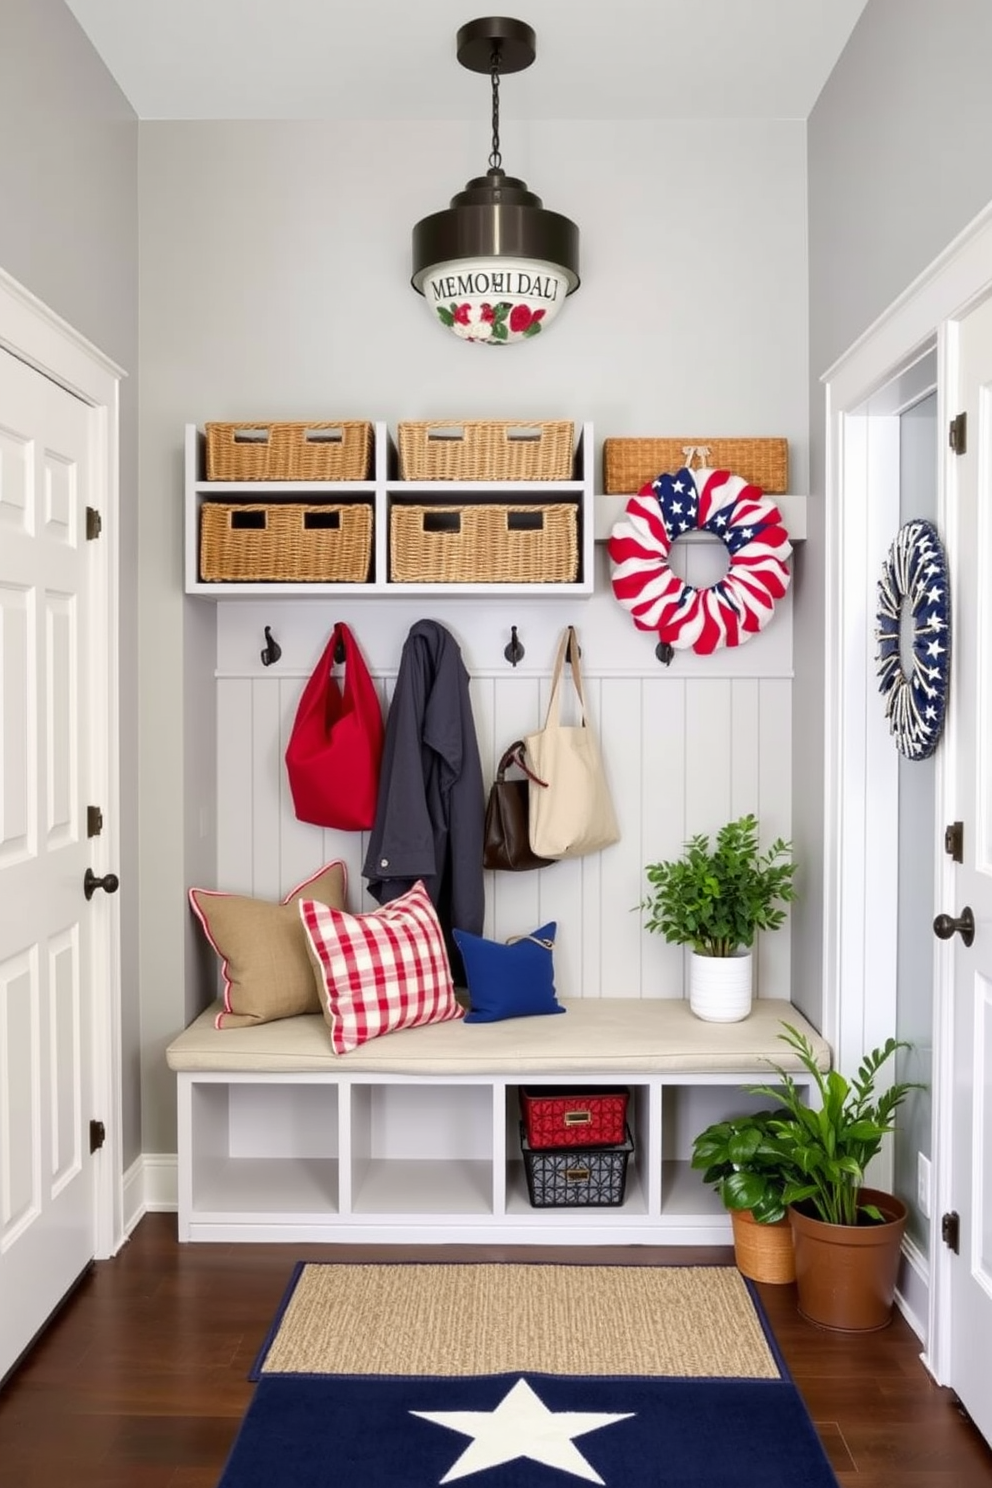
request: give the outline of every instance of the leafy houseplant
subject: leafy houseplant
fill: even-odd
[[[711,848],[709,837],[699,834],[686,841],[681,858],[648,864],[645,871],[651,890],[639,907],[647,911],[646,930],[662,934],[669,943],[690,946],[690,1005],[697,1016],[714,1021],[735,1021],[748,1015],[751,998],[751,952],[757,931],[779,929],[786,915],[782,906],[796,898],[791,844],[779,838],[763,854],[758,847],[758,820],[750,813],[721,827]]]
[[[906,1042],[889,1037],[884,1046],[865,1056],[855,1079],[848,1081],[838,1070],[820,1071],[808,1039],[789,1024],[782,1025],[786,1031],[778,1036],[795,1052],[804,1068],[814,1077],[821,1103],[819,1111],[807,1105],[790,1073],[774,1065],[782,1086],[761,1085],[748,1087],[750,1093],[776,1100],[786,1113],[770,1123],[783,1159],[795,1172],[783,1191],[785,1204],[808,1204],[825,1224],[856,1225],[864,1220],[879,1222],[884,1218],[876,1206],[859,1200],[867,1166],[880,1149],[885,1136],[894,1130],[893,1116],[912,1089],[921,1087],[913,1082],[896,1082],[880,1093],[875,1090],[877,1072],[898,1049],[910,1047]]]
[[[783,1193],[792,1171],[785,1156],[786,1147],[776,1133],[773,1123],[782,1121],[775,1111],[762,1111],[721,1121],[710,1125],[694,1139],[691,1167],[703,1170],[703,1182],[714,1187],[725,1207],[732,1211],[750,1211],[756,1222],[764,1224],[778,1223],[788,1212]]]
[[[763,855],[758,846],[758,821],[753,815],[746,815],[721,827],[711,850],[709,838],[701,833],[688,839],[682,858],[647,865],[645,872],[652,891],[639,907],[648,911],[645,929],[661,934],[671,943],[690,945],[697,954],[726,958],[742,948],[751,949],[757,931],[779,929],[786,915],[780,905],[797,898],[792,880],[796,868],[791,858],[791,845],[779,837]]]
[[[691,1167],[703,1170],[703,1182],[712,1185],[731,1216],[736,1263],[742,1274],[758,1282],[790,1283],[795,1279],[793,1244],[783,1192],[790,1172],[782,1156],[783,1148],[771,1125],[780,1118],[776,1111],[761,1111],[716,1122],[698,1134],[694,1141]]]
[[[782,1110],[769,1124],[790,1171],[783,1193],[793,1233],[799,1309],[806,1318],[826,1328],[841,1331],[871,1331],[890,1322],[907,1208],[896,1196],[864,1187],[865,1170],[894,1126],[894,1115],[916,1082],[897,1082],[877,1091],[878,1072],[905,1042],[892,1037],[864,1057],[855,1078],[848,1080],[838,1070],[820,1071],[808,1039],[786,1023],[780,1035],[815,1081],[821,1104],[819,1110],[806,1105],[790,1073],[773,1064],[782,1085],[748,1086],[749,1091],[775,1101]]]

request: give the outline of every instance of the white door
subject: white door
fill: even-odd
[[[950,1384],[986,1439],[992,1442],[992,1377],[988,1365],[992,1318],[992,467],[992,303],[989,299],[961,323],[959,401],[950,411],[967,413],[967,448],[955,461],[958,489],[954,498],[957,524],[953,645],[955,656],[951,706],[956,710],[956,814],[964,829],[963,863],[954,870],[956,901],[942,909],[956,920],[969,907],[976,926],[970,948],[956,932],[951,942],[954,968],[951,1204],[959,1216],[959,1255],[950,1257]]]
[[[88,903],[82,886],[91,858],[86,824],[93,751],[107,743],[91,736],[91,690],[87,670],[89,636],[91,544],[87,542],[86,513],[95,466],[94,410],[7,352],[0,349],[0,1381],[95,1255],[96,1187],[89,1126],[93,1110],[93,957],[96,939],[106,931],[106,902],[100,893]]]

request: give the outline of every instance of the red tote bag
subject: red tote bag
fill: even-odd
[[[346,625],[338,622],[301,697],[284,759],[297,818],[322,827],[355,830],[371,828],[375,817],[384,732],[381,704],[357,643]],[[344,661],[343,687],[333,673],[335,660]]]

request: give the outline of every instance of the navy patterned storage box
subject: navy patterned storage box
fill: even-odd
[[[521,1144],[531,1205],[535,1207],[560,1207],[619,1206],[624,1200],[628,1160],[633,1148],[629,1126],[626,1130],[626,1139],[622,1144],[581,1148],[533,1150],[527,1140],[525,1129],[521,1122]]]

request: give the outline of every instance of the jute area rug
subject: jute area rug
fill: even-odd
[[[252,1372],[257,1389],[218,1488],[420,1488],[462,1480],[478,1488],[559,1488],[580,1481],[626,1488],[837,1488],[808,1414],[782,1363],[753,1292],[734,1268],[516,1264],[306,1264],[296,1267],[280,1310]]]

